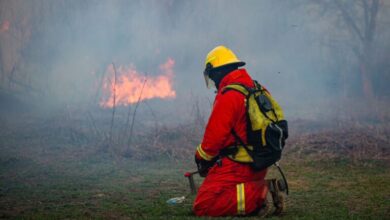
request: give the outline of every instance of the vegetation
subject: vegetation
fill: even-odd
[[[17,126],[13,128],[4,120],[3,126],[7,126],[8,133],[4,132],[0,138],[1,147],[0,160],[0,218],[31,219],[75,218],[114,219],[120,218],[129,219],[187,219],[196,218],[190,213],[194,196],[190,194],[188,182],[183,173],[196,169],[192,159],[193,146],[181,146],[189,151],[180,151],[182,156],[178,157],[171,154],[162,154],[150,151],[151,156],[140,158],[137,153],[132,156],[121,156],[114,153],[115,151],[104,152],[96,145],[91,144],[93,140],[86,137],[74,142],[67,133],[58,133],[61,130],[66,131],[66,126],[54,123],[49,130],[57,132],[55,136],[34,134],[31,130],[42,133],[39,123],[30,122],[31,127],[24,130]],[[358,157],[351,151],[333,151],[335,148],[325,148],[335,143],[324,140],[321,136],[325,131],[323,125],[307,121],[303,123],[298,121],[294,125],[309,128],[304,137],[295,135],[289,140],[288,149],[281,163],[289,180],[291,194],[288,199],[288,209],[282,219],[385,219],[389,216],[390,172],[388,138],[384,140],[387,146],[383,148],[381,157],[366,151],[367,157]],[[166,204],[167,199],[185,195],[186,199],[183,204],[172,205]],[[160,136],[166,135],[170,137],[164,144],[174,143],[177,138],[167,131]],[[277,171],[271,168],[269,176],[277,176]],[[322,140],[322,143],[306,140],[318,135],[314,140]],[[196,177],[197,186],[203,181],[200,177]],[[175,146],[171,151],[175,151],[180,146]],[[324,147],[321,151],[318,146]]]

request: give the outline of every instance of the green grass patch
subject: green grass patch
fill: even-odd
[[[134,161],[130,159],[116,160],[108,155],[96,154],[91,156],[74,159],[64,158],[60,160],[54,160],[43,163],[39,160],[10,157],[1,159],[0,194],[0,218],[29,219],[91,219],[123,218],[134,219],[188,219],[195,218],[191,212],[194,196],[189,194],[189,188],[187,180],[183,175],[185,171],[193,170],[195,166],[187,162],[175,162],[165,158],[155,161]],[[389,208],[390,204],[390,169],[386,164],[376,161],[366,161],[360,165],[347,160],[328,160],[296,159],[292,157],[286,157],[282,162],[290,187],[287,212],[281,219],[386,219],[390,214]],[[170,198],[183,195],[187,197],[184,203],[175,205],[170,205],[165,202]],[[270,169],[269,177],[278,175],[275,169]],[[196,177],[198,187],[203,179]],[[254,216],[246,219],[255,219]]]

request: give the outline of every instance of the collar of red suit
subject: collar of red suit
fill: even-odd
[[[231,72],[223,78],[220,84],[218,91],[219,91],[229,84],[238,83],[245,85],[249,87],[253,87],[253,81],[249,75],[245,68],[240,68],[242,69],[238,69]]]

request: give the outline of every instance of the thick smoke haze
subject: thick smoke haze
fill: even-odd
[[[364,80],[360,73],[361,60],[357,54],[361,54],[363,44],[343,16],[343,8],[351,15],[363,33],[364,27],[363,9],[353,1],[342,1],[342,8],[332,1],[276,1],[272,0],[252,1],[177,1],[173,0],[155,1],[75,1],[19,0],[9,1],[1,0],[0,19],[2,26],[0,35],[1,57],[1,89],[10,93],[19,92],[18,96],[26,97],[41,106],[86,105],[98,106],[101,95],[101,81],[113,61],[118,66],[134,66],[140,73],[155,76],[159,74],[159,66],[171,57],[175,61],[173,83],[177,98],[168,101],[158,100],[152,102],[151,107],[156,111],[163,109],[181,114],[188,111],[195,98],[203,110],[208,112],[215,93],[205,87],[202,74],[206,53],[217,45],[226,45],[236,52],[239,58],[248,63],[245,67],[253,77],[268,88],[286,110],[288,116],[306,117],[339,114],[341,99],[362,97],[366,99],[362,86]],[[390,35],[388,25],[390,21],[389,1],[380,1],[369,58],[370,63],[367,69],[374,95],[376,100],[388,99],[390,90],[387,86],[389,79]]]
[[[228,214],[250,214],[250,219],[277,212],[287,203],[282,219],[390,219],[390,0],[0,0],[0,219],[198,219],[193,210],[205,214],[224,210]],[[260,126],[261,130],[249,133],[252,126],[243,120],[236,110],[218,111],[207,126],[216,93],[215,89],[207,89],[204,77],[205,59],[208,53],[218,45],[227,46],[246,64],[243,68],[268,91],[281,107],[288,124],[288,134],[276,108],[278,127],[266,119]],[[263,153],[267,163],[283,149],[279,162],[283,174],[274,166],[260,172],[250,169],[251,163],[246,165],[227,160],[249,159],[253,156],[239,145],[252,148],[260,165]],[[209,168],[212,176],[206,179],[199,175]],[[283,191],[291,191],[286,201]],[[238,142],[235,131],[243,143]],[[202,160],[195,161],[199,154]]]

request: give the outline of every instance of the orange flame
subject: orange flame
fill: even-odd
[[[103,98],[100,103],[100,106],[106,108],[112,108],[114,105],[114,90],[115,92],[115,106],[126,106],[144,100],[157,98],[164,99],[177,97],[172,85],[172,79],[174,75],[173,69],[175,62],[172,58],[170,58],[163,64],[161,64],[159,68],[162,74],[158,76],[149,76],[140,74],[133,65],[126,67],[120,66],[117,70],[116,85],[114,87],[115,77],[113,64],[108,67],[109,76],[104,81],[102,86],[103,92]]]

